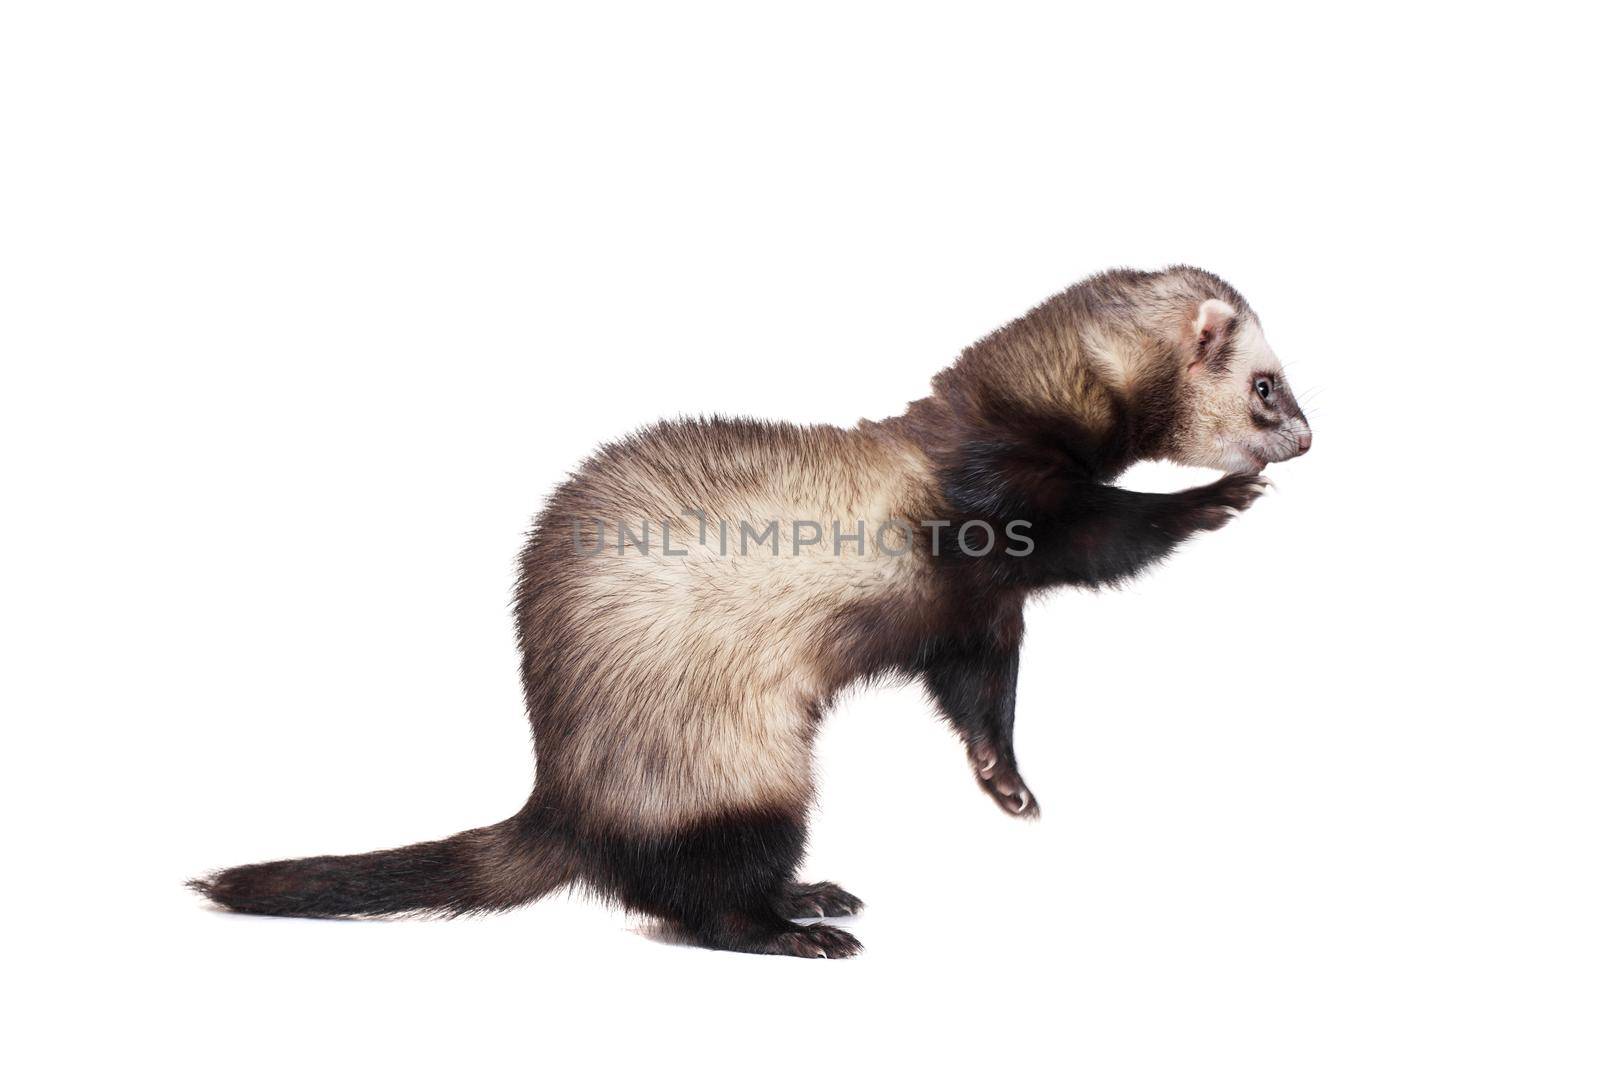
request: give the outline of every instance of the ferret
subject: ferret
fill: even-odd
[[[977,785],[1009,815],[1036,818],[1040,804],[1019,772],[1012,727],[1026,601],[1051,587],[1120,587],[1199,532],[1219,529],[1258,498],[1264,466],[1306,453],[1312,433],[1255,314],[1238,291],[1208,271],[1182,266],[1155,272],[1115,270],[1079,282],[966,349],[903,414],[849,429],[719,417],[664,422],[602,447],[551,495],[522,551],[514,601],[523,690],[536,748],[536,779],[528,803],[510,819],[442,840],[353,856],[328,856],[233,867],[188,884],[220,906],[249,914],[338,917],[406,913],[454,916],[510,908],[572,884],[665,922],[691,943],[724,950],[838,959],[860,952],[859,940],[835,924],[794,920],[854,915],[863,903],[833,883],[796,882],[813,795],[813,743],[822,720],[843,688],[871,678],[919,679],[966,749]],[[1161,459],[1225,472],[1218,481],[1169,495],[1131,491],[1113,483],[1133,462]]]

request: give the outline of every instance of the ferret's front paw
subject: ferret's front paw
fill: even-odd
[[[1230,474],[1209,485],[1188,491],[1184,494],[1190,503],[1189,518],[1196,530],[1218,530],[1234,517],[1251,506],[1271,484],[1267,479],[1254,474]]]
[[[969,759],[980,785],[1002,810],[1013,816],[1035,818],[1040,814],[1038,804],[1015,767],[999,757],[994,748],[986,743],[979,743],[969,748]]]

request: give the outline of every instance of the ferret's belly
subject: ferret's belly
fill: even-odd
[[[714,530],[705,545],[676,531],[673,551],[688,551],[686,556],[611,550],[582,560],[572,623],[583,639],[572,647],[566,667],[586,698],[563,746],[563,778],[582,795],[585,812],[621,826],[665,829],[730,814],[796,810],[808,804],[812,789],[811,749],[817,710],[831,693],[842,634],[837,621],[852,605],[903,594],[917,581],[919,564],[913,556],[888,556],[869,544],[864,552],[835,552],[832,543],[803,547],[796,555],[791,537],[781,537],[776,555],[767,547],[722,553]]]

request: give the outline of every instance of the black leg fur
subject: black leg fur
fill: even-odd
[[[667,834],[643,836],[610,835],[594,843],[592,879],[632,909],[669,920],[694,941],[706,947],[745,952],[835,958],[855,955],[862,947],[850,933],[825,925],[799,925],[788,918],[793,873],[803,854],[805,831],[803,821],[789,814],[769,813],[726,817]]]
[[[922,673],[937,708],[963,738],[975,776],[986,793],[1008,814],[1035,818],[1040,808],[1019,774],[1014,750],[1013,729],[1023,620],[1020,603],[1006,603],[985,622],[962,633],[941,638],[928,646]]]
[[[1255,475],[1231,474],[1208,485],[1172,494],[1142,493],[1094,483],[1079,483],[1069,491],[1069,506],[1037,519],[1029,533],[1037,545],[1031,554],[997,562],[1004,576],[1031,589],[1063,584],[1091,587],[1115,585],[1131,579],[1172,552],[1179,544],[1198,532],[1218,529],[1238,513],[1248,508],[1265,488],[1265,480]]]

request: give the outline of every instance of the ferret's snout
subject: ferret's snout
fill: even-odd
[[[1297,434],[1296,438],[1296,442],[1298,449],[1298,455],[1303,455],[1309,451],[1312,444],[1312,436],[1311,432],[1308,431]]]

